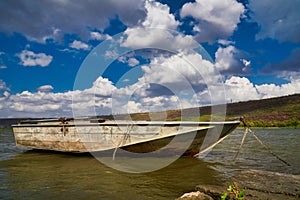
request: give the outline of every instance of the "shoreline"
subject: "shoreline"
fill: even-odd
[[[245,191],[244,199],[251,200],[263,199],[282,200],[282,199],[289,200],[295,200],[300,198],[300,174],[298,175],[281,173],[262,170],[239,170],[234,176],[230,178],[221,185],[197,185],[193,192],[186,193],[181,196],[176,200],[208,200],[221,199],[221,196],[226,192],[228,193],[227,189],[229,185],[236,183],[240,191],[244,187]],[[228,199],[233,199],[231,198],[225,198]]]
[[[271,127],[273,126],[267,127],[268,126],[264,127],[248,127],[248,128],[256,130],[254,129],[300,129],[300,127],[289,127],[291,126],[283,127]],[[236,129],[240,130],[244,130],[245,128],[246,127],[238,126]]]

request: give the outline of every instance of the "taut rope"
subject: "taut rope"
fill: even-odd
[[[240,150],[241,150],[245,140],[247,133],[248,135],[249,129],[250,128],[246,128],[244,133],[243,136],[242,141],[238,150],[233,159],[234,161],[236,159],[240,152]]]
[[[271,148],[264,144],[256,135],[250,128],[246,123],[243,117],[241,117],[240,120],[243,124],[245,128],[245,131],[243,136],[242,141],[238,150],[236,154],[233,159],[234,160],[235,160],[240,152],[241,149],[244,143],[246,137],[249,132],[252,133],[253,137],[265,148],[268,152],[282,162],[288,166],[292,166],[290,164],[275,154],[271,149]]]
[[[257,141],[267,150],[270,151],[268,152],[277,158],[277,159],[281,161],[288,166],[292,166],[290,164],[275,154],[271,149],[272,148],[270,148],[266,145],[256,136],[254,132],[253,132],[249,129],[252,134]]]
[[[134,125],[135,124],[129,124],[131,125],[127,125],[127,130],[128,131],[124,132],[123,137],[119,142],[117,146],[116,145],[115,149],[113,153],[113,157],[112,160],[115,160],[115,156],[118,148],[126,143],[127,139],[131,140],[130,139],[130,132],[132,129]]]

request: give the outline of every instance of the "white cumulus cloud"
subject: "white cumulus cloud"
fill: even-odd
[[[274,97],[287,95],[292,94],[300,93],[300,81],[299,79],[295,80],[296,79],[290,79],[292,80],[288,83],[282,84],[281,85],[269,84],[256,85],[257,90],[260,95],[260,98],[269,98]]]
[[[93,87],[91,89],[93,93],[94,94],[98,96],[105,97],[110,97],[116,88],[111,81],[106,78],[104,78],[100,76],[93,82]]]
[[[90,50],[90,46],[87,44],[83,42],[76,40],[74,40],[70,45],[70,47],[78,50],[82,49],[85,50]]]
[[[290,79],[292,80],[288,83],[282,84],[280,85],[270,84],[254,85],[254,84],[250,82],[250,80],[245,77],[232,76],[232,77],[226,80],[225,82],[226,94],[228,102],[231,101],[244,101],[256,99],[261,99],[275,97],[300,93],[300,81],[298,80]]]
[[[213,42],[217,39],[225,39],[232,35],[232,34],[237,27],[237,25],[240,21],[240,17],[242,17],[245,10],[243,4],[236,2],[238,1],[232,0],[221,1],[219,0],[195,0],[197,1],[192,3],[190,2],[185,4],[182,8],[180,13],[181,17],[185,17],[190,16],[194,18],[197,22],[194,26],[194,31],[198,32],[197,36],[200,42]]]
[[[91,39],[96,40],[105,40],[113,38],[111,36],[107,34],[103,34],[99,32],[92,32],[90,33]]]
[[[126,63],[130,66],[133,67],[140,64],[140,61],[133,57],[124,56],[120,56],[118,59],[119,62]]]
[[[133,85],[127,86],[124,88],[116,88],[108,79],[101,77],[94,81],[93,86],[84,90],[77,90],[60,93],[48,92],[34,92],[25,91],[15,94],[9,94],[6,90],[6,94],[0,97],[0,117],[62,117],[60,116],[77,117],[99,115],[127,113],[151,111],[159,111],[192,107],[216,103],[221,103],[243,101],[273,97],[298,93],[300,93],[300,80],[292,80],[288,83],[279,85],[271,84],[254,85],[250,80],[244,77],[233,76],[224,81],[224,85],[214,85],[210,88],[205,87],[198,91],[194,89],[193,94],[182,93],[182,89],[187,89],[176,84],[182,81],[177,79],[186,76],[190,76],[194,71],[188,67],[183,70],[173,74],[169,72],[170,77],[163,79],[163,76],[155,77],[158,73],[154,65],[150,65],[147,69],[146,76]],[[173,92],[169,94],[162,94],[156,95],[151,85],[152,81],[156,81],[157,85],[162,85]],[[156,61],[161,63],[165,62],[164,66],[175,62],[177,58],[164,58],[167,60]],[[225,89],[226,99],[220,95]],[[3,81],[0,85],[3,88],[7,88]],[[190,80],[195,82],[191,76]],[[171,82],[172,77],[176,79]],[[182,75],[178,77],[178,73]],[[161,72],[166,75],[164,71]]]
[[[128,63],[129,66],[133,67],[139,64],[140,62],[135,58],[129,58]]]
[[[255,88],[254,84],[250,82],[248,78],[242,77],[232,76],[232,77],[226,80],[225,83],[226,93],[227,99],[231,101],[246,101],[252,99],[259,99],[259,95],[256,88]]]
[[[106,59],[114,59],[118,58],[119,54],[118,54],[117,50],[113,49],[115,50],[107,50],[104,55]]]
[[[215,55],[215,64],[218,70],[222,73],[226,75],[227,74],[231,74],[237,75],[244,74],[248,73],[251,69],[250,68],[250,61],[245,60],[247,59],[242,58],[243,54],[242,52],[235,47],[231,45],[230,46],[224,47],[219,47],[216,52]]]
[[[53,59],[53,56],[49,55],[47,55],[44,53],[35,53],[32,51],[27,50],[23,50],[18,56],[19,57],[21,61],[20,64],[24,66],[38,66],[45,67],[49,65]]]
[[[173,31],[177,29],[177,27],[180,23],[175,19],[174,15],[170,13],[170,8],[166,5],[164,5],[158,2],[148,0],[145,2],[146,14],[147,14],[145,20],[139,25],[141,26],[130,27],[125,30],[124,35],[127,36],[123,38],[121,45],[125,47],[136,48],[150,48],[169,49],[175,51],[189,47],[190,48],[199,44],[192,40],[192,36],[184,36]]]
[[[43,92],[50,92],[54,89],[53,86],[49,85],[42,85],[44,86],[40,86],[38,89],[38,91]]]

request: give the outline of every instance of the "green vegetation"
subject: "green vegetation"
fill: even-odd
[[[259,100],[255,100],[244,102],[233,103],[227,104],[226,119],[227,120],[239,119],[240,116],[244,116],[246,121],[249,126],[254,127],[283,127],[300,128],[300,94],[295,94],[295,95]],[[224,118],[220,112],[212,116],[211,113],[212,108],[209,106],[205,106],[207,107],[193,108],[181,110],[172,110],[164,112],[148,113],[140,113],[132,114],[131,116],[133,120],[162,120],[175,121],[179,120],[202,121],[211,121],[211,119],[217,121],[223,121]],[[217,105],[214,110],[218,110],[218,106],[222,110],[223,105]],[[198,117],[200,112],[200,118]]]
[[[292,118],[292,119],[281,121],[275,120],[271,121],[257,120],[250,120],[248,121],[248,125],[252,127],[282,127],[299,128],[300,126],[300,121],[295,118]]]
[[[267,99],[255,101],[244,102],[228,105],[228,109],[232,113],[228,113],[228,117],[235,115],[239,112],[244,116],[249,126],[254,127],[281,127],[300,128],[300,94],[295,94],[297,95],[293,95],[282,97]]]
[[[229,186],[227,190],[230,193],[225,192],[221,197],[222,200],[225,200],[232,196],[234,200],[243,200],[245,193],[245,189],[239,190],[238,185],[237,183],[234,183],[230,185]]]

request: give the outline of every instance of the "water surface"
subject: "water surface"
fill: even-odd
[[[65,154],[41,151],[35,151],[16,147],[11,129],[2,129],[0,135],[0,199],[97,199],[174,199],[186,192],[193,191],[196,185],[201,184],[221,184],[238,170],[249,169],[261,169],[265,170],[291,174],[300,174],[300,157],[299,144],[300,140],[299,129],[255,129],[253,130],[260,139],[273,150],[273,152],[292,165],[287,166],[270,154],[250,135],[247,136],[245,143],[237,159],[233,162],[233,157],[237,151],[241,141],[244,130],[236,130],[221,143],[216,146],[209,154],[202,158],[181,158],[166,168],[154,172],[139,174],[133,174],[121,172],[110,168],[106,166],[90,155],[69,154]],[[145,161],[143,157],[139,162],[161,162],[161,158],[150,158]]]

